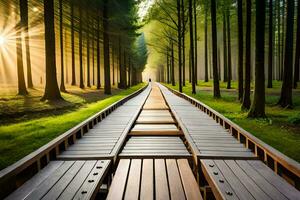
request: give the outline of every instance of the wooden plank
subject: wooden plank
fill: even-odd
[[[185,192],[186,198],[188,200],[201,200],[202,198],[199,187],[195,178],[189,165],[187,160],[185,159],[180,159],[178,160],[177,161],[178,167],[180,174],[183,187]]]
[[[122,199],[125,190],[127,177],[129,169],[130,164],[130,160],[128,159],[121,159],[118,165],[118,167],[114,176],[109,192],[107,196],[107,200],[109,200]]]
[[[214,195],[217,200],[222,199],[238,199],[234,191],[221,172],[216,166],[216,165],[213,160],[203,159],[200,160],[202,170],[207,181],[212,190]]]
[[[294,187],[288,183],[281,177],[276,174],[262,162],[260,161],[247,161],[255,170],[275,187],[284,195],[289,199],[300,199],[300,192]]]
[[[136,120],[136,124],[166,124],[175,123],[174,119],[170,116],[161,116],[163,117],[157,116],[152,116],[150,117],[140,117]]]
[[[215,158],[219,159],[223,158],[230,159],[259,159],[253,153],[249,152],[232,152],[214,151],[204,151],[206,152],[201,151],[199,157],[200,159],[207,158]]]
[[[216,166],[212,166],[212,168],[217,167],[221,172],[226,180],[234,191],[238,198],[242,200],[254,200],[253,196],[251,194],[243,184],[235,175],[234,171],[231,171],[230,169],[223,160],[214,160]],[[211,167],[210,165],[209,167]]]
[[[174,200],[178,199],[179,200],[185,199],[185,196],[183,188],[181,181],[180,175],[178,170],[176,160],[174,159],[167,159],[166,162],[167,170],[168,174],[168,178],[170,193],[171,199]]]
[[[83,165],[84,165],[85,161],[76,161],[72,166],[60,179],[60,180],[55,183],[55,184],[42,199],[44,200],[48,200],[57,199],[60,195],[65,189],[76,175]]]
[[[66,161],[53,173],[45,180],[33,191],[25,198],[27,199],[41,199],[53,186],[68,170],[74,163],[74,161]]]
[[[94,167],[96,163],[96,161],[94,160],[89,160],[91,161],[86,161],[84,165],[80,170],[75,177],[68,186],[59,197],[58,199],[61,200],[69,199],[73,199],[77,192],[85,181],[88,175]]]
[[[238,164],[241,169],[243,169],[246,174],[272,199],[276,200],[287,199],[284,195],[283,195],[271,184],[253,168],[247,161],[243,160],[237,160],[236,163]]]
[[[98,191],[97,190],[101,185],[108,171],[108,167],[110,166],[111,161],[109,160],[99,160],[94,167],[87,177],[85,181],[81,187],[77,192],[74,198],[75,199],[84,199],[86,200],[93,199],[95,198]]]
[[[142,163],[141,159],[135,159],[131,160],[130,170],[129,172],[128,179],[126,187],[126,191],[125,194],[124,199],[132,200],[136,199],[137,200],[139,199],[139,192],[141,172],[141,167]]]
[[[65,162],[63,161],[51,161],[48,165],[33,177],[26,182],[14,192],[5,199],[10,200],[23,199],[37,187],[46,179]]]
[[[267,196],[257,184],[244,172],[234,160],[225,160],[225,162],[229,167],[231,170],[235,172],[235,174],[248,190],[249,191],[251,192],[252,196],[256,199],[271,199],[268,195]]]
[[[168,186],[167,175],[165,165],[165,161],[162,159],[156,159],[155,162],[155,199],[161,200],[165,200],[170,199],[169,194],[169,190]]]
[[[153,177],[154,179],[153,168],[153,160],[151,159],[144,159],[143,161],[143,165],[141,178],[140,200],[141,199],[146,200],[150,200],[154,199],[154,182]]]

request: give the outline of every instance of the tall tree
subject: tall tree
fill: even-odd
[[[112,45],[112,84],[115,85],[115,56],[114,49],[114,45]]]
[[[101,88],[100,71],[100,19],[101,21],[100,16],[100,11],[98,11],[97,16],[97,37],[96,44],[97,42],[96,46],[97,50],[96,54],[97,60],[97,85],[96,83],[97,89],[100,89]]]
[[[108,5],[108,0],[104,0],[103,5],[103,35],[104,61],[104,83],[105,81],[104,88],[104,93],[107,94],[111,94],[110,75],[110,69],[109,50],[109,39],[108,30],[108,10],[107,3]]]
[[[205,6],[204,4],[205,8],[204,7],[205,11],[205,17],[204,21],[205,25],[204,30],[204,56],[205,72],[205,82],[208,82],[208,18],[207,20],[208,14],[208,5],[207,0],[205,0]]]
[[[299,81],[299,76],[300,60],[300,4],[298,1],[297,10],[297,27],[296,44],[295,58],[294,71],[294,85],[293,85],[296,90],[297,86],[297,82]]]
[[[23,57],[22,42],[22,38],[21,33],[22,35],[22,29],[24,26],[24,20],[21,16],[20,18],[20,21],[18,21],[16,27],[15,25],[16,33],[16,43],[17,61],[17,66],[18,84],[18,94],[21,95],[27,95],[28,93],[26,87],[24,75],[23,62]],[[23,1],[25,0],[20,0],[20,9],[21,11],[24,3]],[[18,13],[17,11],[16,13]],[[20,13],[21,15],[21,12]]]
[[[183,76],[182,81],[184,87],[185,85],[186,78],[185,75],[186,77],[185,70],[185,62],[186,64],[185,58],[186,60],[185,53],[185,39],[186,27],[185,10],[184,0],[181,0],[181,12],[182,28],[182,73],[183,71],[182,78]]]
[[[71,25],[71,49],[72,67],[71,74],[72,72],[72,78],[71,85],[76,85],[76,80],[75,63],[75,38],[74,21],[74,0],[70,0],[70,5],[71,13],[70,11]]]
[[[265,117],[265,88],[264,83],[265,85],[264,64],[264,55],[265,33],[265,19],[266,1],[256,0],[256,34],[255,32],[256,38],[255,61],[255,82],[254,97],[250,110],[248,114],[249,117]]]
[[[198,85],[198,46],[197,41],[198,43],[197,25],[197,16],[196,5],[197,7],[196,2],[198,0],[194,0],[193,3],[194,3],[193,6],[194,23],[194,31],[195,47],[195,64],[194,62],[195,66],[195,84]]]
[[[86,51],[87,55],[86,54],[87,62],[87,87],[91,87],[90,80],[90,25],[89,27],[90,22],[89,11],[89,7],[88,3],[86,3],[86,7],[87,11],[86,12],[87,18],[86,31],[87,29],[86,34],[87,49],[86,47],[87,53]]]
[[[177,37],[178,55],[178,61],[179,79],[179,92],[182,92],[182,57],[181,44],[182,40],[181,38],[182,32],[181,27],[182,29],[181,9],[181,5],[180,0],[177,0],[177,19],[178,17],[177,26]]]
[[[79,77],[80,83],[79,87],[82,89],[84,88],[83,75],[83,26],[82,28],[83,23],[82,12],[81,3],[78,4],[80,4],[79,7],[79,65],[80,69],[79,74],[80,72]]]
[[[171,42],[171,78],[172,86],[175,86],[175,76],[174,69],[175,65],[174,52],[174,45],[172,40]]]
[[[60,91],[65,92],[66,92],[66,90],[64,82],[64,46],[63,41],[64,43],[63,38],[63,5],[62,0],[59,0],[59,17],[60,23],[59,21],[60,29],[60,47],[61,63],[61,78]]]
[[[232,71],[232,67],[231,50],[231,32],[230,23],[231,25],[230,18],[230,11],[229,6],[227,6],[226,11],[227,12],[226,19],[227,23],[226,21],[227,29],[227,34],[228,40],[227,38],[228,44],[228,51],[227,49],[228,55],[228,63],[227,68],[228,66],[227,73],[227,79],[228,77],[227,84],[227,89],[231,89],[231,85]]]
[[[216,16],[216,0],[211,0],[211,18],[212,36],[212,45],[213,63],[213,70],[214,92],[214,96],[215,98],[219,98],[221,97],[219,85],[218,65],[217,60],[218,57],[217,52],[217,35]]]
[[[245,67],[245,85],[243,94],[243,98],[242,107],[241,105],[242,110],[246,110],[250,109],[251,103],[250,97],[251,77],[251,10],[252,4],[251,0],[247,0],[246,2],[247,14],[246,12],[247,17],[246,28],[246,48]]]
[[[20,0],[20,9],[21,27],[22,25],[21,30],[24,31],[25,39],[26,58],[27,70],[27,83],[28,88],[33,88],[32,73],[31,66],[30,47],[30,42],[28,28],[28,0]]]
[[[189,0],[189,9],[188,7],[189,13],[189,18],[190,36],[190,56],[191,70],[192,88],[192,94],[196,94],[196,82],[195,77],[196,79],[195,70],[195,65],[194,60],[195,62],[194,55],[194,44],[193,27],[193,13],[192,0]]]
[[[267,86],[268,88],[272,88],[273,72],[273,0],[269,0],[269,44],[268,67],[268,82]]]
[[[57,82],[56,71],[56,59],[55,41],[54,20],[54,0],[44,0],[44,14],[45,36],[45,46],[46,68],[46,83],[44,95],[43,94],[42,100],[58,100],[62,99],[58,86]]]
[[[281,91],[281,95],[278,104],[282,106],[283,107],[287,107],[291,108],[293,106],[292,99],[292,90],[293,84],[292,80],[293,70],[293,32],[294,12],[294,0],[287,0],[287,11],[286,24],[286,28],[285,51],[284,64],[283,81]]]
[[[237,0],[237,4],[238,26],[238,96],[239,100],[241,100],[243,96],[243,7],[242,9],[243,1],[241,0]]]
[[[228,70],[227,66],[228,62],[227,60],[228,56],[227,51],[227,36],[226,31],[227,33],[226,26],[226,12],[224,7],[223,10],[224,8],[223,13],[223,67],[224,71],[223,76],[223,80],[225,83],[228,79],[227,78],[227,73],[228,75],[227,70]],[[224,3],[225,5],[225,2]]]

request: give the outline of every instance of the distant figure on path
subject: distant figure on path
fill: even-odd
[[[151,82],[151,78],[149,78],[149,82]]]

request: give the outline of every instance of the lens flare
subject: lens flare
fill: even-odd
[[[5,37],[0,35],[0,45],[4,45],[6,42],[6,38]]]

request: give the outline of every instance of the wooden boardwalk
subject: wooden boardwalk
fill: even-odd
[[[300,199],[300,192],[261,161],[256,153],[236,139],[226,127],[219,124],[215,120],[188,101],[174,94],[165,87],[159,84],[151,83],[144,91],[127,101],[103,118],[98,124],[85,126],[86,131],[79,139],[75,135],[64,142],[61,151],[61,145],[56,148],[58,153],[54,159],[49,161],[44,168],[6,198],[10,199],[101,199],[105,198],[110,199],[207,199],[213,198],[220,199]],[[299,180],[299,176],[295,176],[295,180]],[[105,195],[99,195],[101,190]]]

